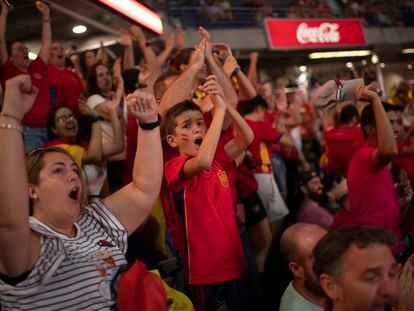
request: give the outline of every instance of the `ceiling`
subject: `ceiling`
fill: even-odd
[[[114,39],[119,29],[129,27],[130,23],[127,19],[106,7],[100,5],[98,1],[94,0],[44,0],[49,4],[53,39],[65,43],[69,43],[78,46],[82,46],[87,42],[96,42]],[[41,35],[41,14],[36,8],[34,0],[14,0],[14,9],[9,13],[6,34],[6,42],[22,41],[36,46],[36,42],[40,45]],[[87,31],[82,34],[74,34],[71,29],[78,24],[83,24],[87,26]],[[154,33],[146,29],[147,38],[151,38],[155,37]]]

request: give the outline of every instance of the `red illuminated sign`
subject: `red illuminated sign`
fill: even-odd
[[[162,22],[159,15],[149,9],[138,2],[134,0],[98,0],[102,3],[110,7],[124,15],[141,24],[145,26],[160,35],[164,34],[163,33],[163,27]]]
[[[354,19],[303,19],[297,20],[275,19],[266,19],[264,22],[270,48],[275,49],[296,49],[316,47],[358,46],[366,44],[363,28],[360,20]]]

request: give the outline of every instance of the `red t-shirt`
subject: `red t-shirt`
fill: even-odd
[[[399,244],[393,251],[397,253],[402,251],[401,227],[402,223],[401,214],[390,170],[387,166],[381,166],[376,163],[373,158],[373,154],[378,148],[366,145],[357,151],[354,155],[349,166],[347,180],[351,210],[350,221],[351,224],[376,226],[388,228],[393,232]]]
[[[410,154],[403,155],[403,150],[411,145],[411,141],[407,140],[409,141],[402,142],[404,143],[397,142],[398,151],[398,155],[393,158],[392,163],[393,166],[404,169],[406,173],[408,178],[412,181],[414,180],[414,156]]]
[[[39,92],[32,107],[22,120],[22,124],[34,128],[43,128],[47,127],[47,117],[50,110],[49,81],[47,77],[47,64],[39,57],[29,64],[28,73],[22,71],[14,65],[10,58],[9,58],[3,66],[0,66],[0,79],[3,90],[5,90],[5,81],[19,75],[23,74],[31,76],[32,84],[39,89]]]
[[[274,129],[268,122],[264,121],[254,121],[247,119],[245,120],[251,128],[254,134],[254,138],[252,143],[248,148],[252,155],[257,162],[258,160],[257,173],[268,173],[272,172],[271,165],[271,144],[279,141],[283,134]]]
[[[61,69],[53,65],[49,64],[48,67],[48,75],[51,86],[54,88],[54,94],[55,96],[53,104],[55,106],[61,106],[63,105],[68,107],[75,113],[79,115],[80,113],[78,106],[78,100],[80,97],[82,92],[84,91],[82,82],[77,74],[65,68]]]
[[[185,162],[190,158],[186,156],[179,156],[169,161],[165,166],[165,177],[173,193],[176,209],[182,208],[185,226],[184,230],[187,247],[182,251],[185,256],[190,284],[208,284],[227,281],[241,277],[244,272],[246,264],[236,221],[235,208],[235,203],[232,193],[228,173],[235,169],[235,163],[229,161],[222,144],[219,144],[210,170],[205,171],[190,179],[184,180],[181,173]]]
[[[339,172],[344,176],[346,176],[349,165],[351,161],[352,157],[356,151],[365,145],[365,139],[362,130],[359,126],[352,127],[346,126],[335,128],[328,131],[324,131],[326,142],[328,160],[328,164],[325,166],[329,169],[335,170]]]

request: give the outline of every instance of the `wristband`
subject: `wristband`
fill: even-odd
[[[0,123],[0,131],[1,129],[10,130],[8,129],[17,130],[23,137],[23,130],[21,126],[5,123]]]
[[[91,124],[92,124],[98,121],[103,121],[104,119],[103,117],[98,115],[98,116],[88,118],[88,122]]]
[[[139,127],[143,129],[144,130],[151,130],[159,126],[161,122],[161,116],[158,114],[157,113],[158,120],[152,123],[144,123],[140,122],[138,123]]]

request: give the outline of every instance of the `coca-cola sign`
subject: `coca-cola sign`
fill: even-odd
[[[305,20],[265,19],[265,27],[271,49],[291,49],[304,48],[319,47],[350,46],[365,45],[365,39],[363,29],[360,20],[353,19],[347,20],[343,19],[323,20],[319,20],[309,19]]]

